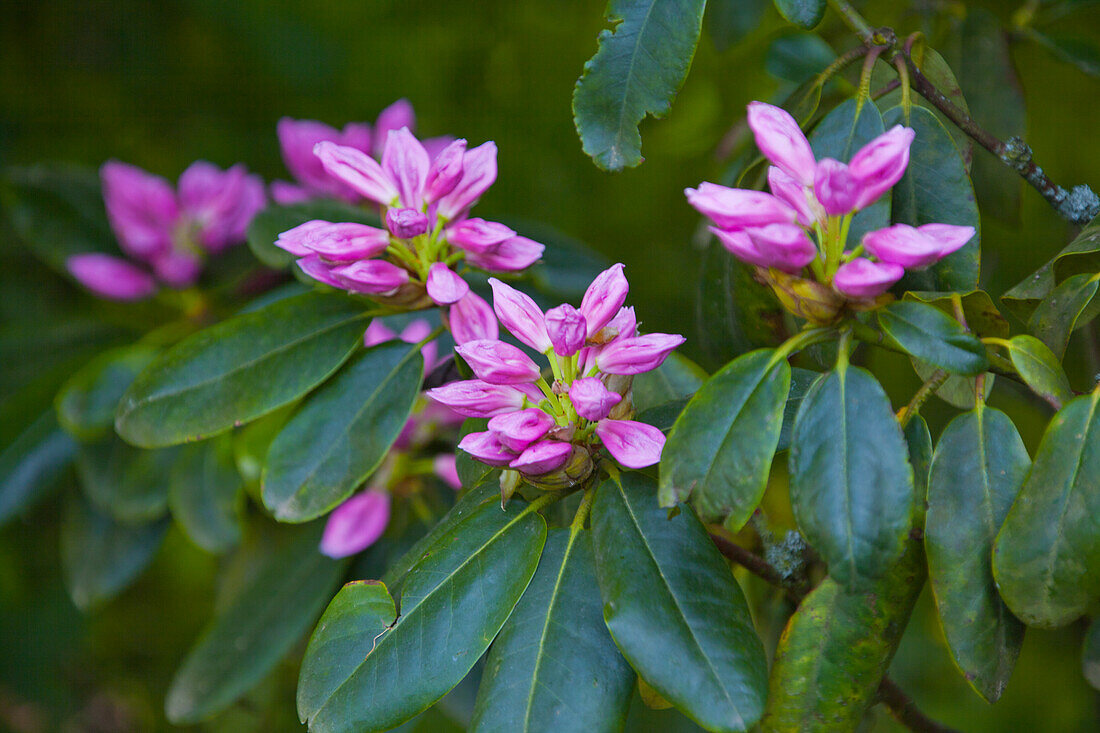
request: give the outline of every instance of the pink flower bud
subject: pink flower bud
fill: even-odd
[[[698,189],[685,189],[689,204],[724,229],[737,229],[762,226],[775,223],[793,223],[797,217],[797,211],[772,194],[758,191],[730,188],[707,182],[702,182]]]
[[[492,309],[486,301],[472,291],[449,308],[447,315],[447,323],[456,344],[462,344],[472,340],[483,339],[497,340],[499,336],[499,329],[497,321]]]
[[[107,216],[124,252],[134,257],[145,260],[157,253],[171,247],[172,231],[179,217],[179,210],[173,187],[164,179],[127,164],[110,160],[101,167],[100,175]]]
[[[372,148],[373,138],[372,132],[369,124],[364,123],[348,122],[344,127],[338,138],[333,138],[333,140],[341,144],[355,148],[369,154]],[[414,129],[415,125],[408,125],[410,129]]]
[[[347,191],[344,186],[330,177],[313,151],[315,146],[322,141],[328,141],[344,144],[338,131],[326,124],[312,120],[297,120],[284,116],[277,123],[276,130],[284,163],[294,178],[304,186],[303,195],[308,198],[310,190],[321,193],[330,194]]]
[[[466,342],[455,347],[456,352],[466,361],[478,378],[491,384],[518,384],[535,382],[540,376],[539,366],[521,350],[503,341],[483,340],[475,340]]]
[[[632,375],[650,371],[660,366],[671,352],[685,341],[683,336],[670,334],[655,333],[631,338],[615,340],[602,349],[596,358],[596,362],[600,371],[609,374]]]
[[[930,223],[917,227],[917,231],[924,235],[929,237],[940,244],[940,258],[945,257],[966,245],[976,234],[976,229],[971,226],[964,226],[936,223]]]
[[[771,193],[794,209],[797,213],[797,222],[805,227],[811,227],[814,222],[824,218],[824,213],[819,205],[810,194],[810,190],[788,175],[776,166],[769,166],[767,177]]]
[[[940,259],[943,246],[940,241],[906,224],[896,224],[890,227],[869,232],[863,237],[863,244],[866,250],[880,261],[899,265],[905,268],[917,269],[927,267]]]
[[[547,332],[556,354],[560,356],[572,356],[585,344],[587,327],[585,317],[575,308],[567,303],[546,311],[545,320]]]
[[[140,300],[153,294],[158,289],[155,281],[149,274],[123,259],[106,254],[96,253],[71,255],[66,261],[66,267],[75,279],[94,294],[111,300],[126,301]]]
[[[462,483],[457,471],[456,455],[450,454],[437,454],[433,460],[433,473],[451,488],[457,491],[462,488]]]
[[[541,353],[547,353],[552,347],[545,325],[544,315],[537,305],[530,297],[495,278],[489,278],[488,282],[492,288],[494,299],[494,310],[501,324],[519,340]]]
[[[634,308],[632,307],[625,307],[620,309],[613,319],[606,324],[603,330],[603,335],[609,337],[604,340],[610,340],[618,338],[630,338],[636,336],[637,321]]]
[[[331,270],[332,275],[341,283],[343,288],[352,292],[373,295],[384,295],[392,293],[410,280],[407,271],[384,260],[368,259],[358,261],[351,264],[336,267]]]
[[[629,290],[629,285],[623,273],[624,264],[617,263],[598,275],[588,287],[583,297],[580,308],[587,324],[587,337],[590,338],[605,326],[623,305]]]
[[[384,230],[366,225],[350,222],[332,223],[314,220],[282,234],[276,243],[289,251],[294,251],[279,243],[289,238],[295,249],[303,249],[321,256],[326,261],[332,263],[347,263],[376,256],[384,251],[390,242],[389,234]]]
[[[313,254],[313,250],[304,244],[311,232],[326,226],[329,222],[322,220],[311,220],[279,234],[274,244],[293,255],[303,257]]]
[[[425,394],[432,399],[467,417],[487,418],[524,408],[527,396],[520,390],[507,385],[494,385],[475,379],[452,382],[434,389],[428,390]]]
[[[439,199],[437,214],[452,222],[473,205],[477,200],[494,182],[497,176],[496,145],[490,141],[466,152],[463,157],[463,170],[461,178],[452,191]]]
[[[404,343],[415,344],[425,340],[431,335],[432,325],[425,319],[419,318],[410,322],[400,333],[400,338]],[[421,351],[425,365],[425,369],[429,370],[435,366],[437,355],[437,344],[434,340],[426,342],[422,347]]]
[[[392,340],[396,338],[397,334],[385,325],[381,319],[374,319],[370,323],[364,333],[364,346],[368,348],[372,346]]]
[[[376,157],[382,157],[389,133],[406,127],[411,131],[416,130],[416,119],[413,105],[406,99],[402,98],[396,101],[381,111],[376,119],[373,136],[374,147],[373,152]]]
[[[469,293],[469,285],[458,275],[445,264],[441,262],[436,262],[430,266],[426,283],[426,291],[430,298],[438,305],[450,305],[456,303]]]
[[[152,257],[150,264],[157,279],[162,282],[176,288],[181,288],[190,285],[196,281],[200,275],[203,263],[198,255],[188,252],[182,252],[174,250],[168,250],[157,254]]]
[[[322,283],[338,289],[347,289],[347,286],[341,281],[336,278],[332,271],[334,266],[326,263],[317,254],[311,254],[297,260],[296,263],[303,272],[310,277]]]
[[[570,457],[573,451],[573,446],[569,443],[549,440],[542,440],[530,446],[517,458],[510,463],[510,467],[528,475],[536,476],[550,472],[562,467]]]
[[[314,152],[321,162],[324,169],[329,175],[346,184],[357,193],[377,203],[388,206],[393,205],[398,197],[398,187],[377,161],[357,149],[323,140],[314,147]]]
[[[771,267],[771,260],[758,251],[754,242],[747,232],[743,230],[733,231],[726,231],[713,226],[708,229],[713,233],[722,245],[726,249],[738,259],[749,264],[761,267]]]
[[[309,190],[302,186],[285,181],[277,180],[270,184],[270,192],[272,200],[278,205],[283,206],[293,205],[308,202],[313,198]]]
[[[903,177],[909,161],[910,146],[916,134],[912,129],[898,125],[877,137],[862,148],[854,155],[849,163],[849,172],[856,180],[860,188],[856,203],[856,209],[866,208],[894,185]]]
[[[496,416],[490,419],[488,426],[489,430],[495,434],[504,446],[518,454],[522,452],[531,444],[543,438],[556,424],[555,420],[540,408],[529,408],[520,411]]]
[[[473,254],[481,254],[491,252],[504,242],[516,236],[516,232],[503,224],[489,221],[479,218],[471,218],[460,221],[446,228],[447,241],[452,245]]]
[[[233,244],[243,241],[248,226],[252,219],[266,204],[263,183],[257,176],[249,175],[244,165],[238,164],[224,171],[212,164],[204,161],[197,161],[187,168],[180,177],[178,186],[181,216],[197,227],[199,243],[208,251],[218,252]]]
[[[904,275],[904,268],[900,265],[888,263],[876,263],[866,258],[858,257],[840,266],[834,276],[833,287],[841,294],[851,299],[860,300],[872,299],[885,292]]]
[[[569,391],[569,396],[578,415],[586,420],[595,421],[601,420],[607,417],[613,407],[622,400],[622,396],[607,389],[603,382],[598,377],[585,377],[573,381]]]
[[[779,107],[756,101],[748,105],[747,121],[754,134],[757,146],[770,161],[804,186],[812,186],[814,182],[815,158],[810,145],[797,122],[789,113]]]
[[[516,236],[502,242],[492,251],[480,254],[470,254],[466,261],[472,265],[488,271],[507,272],[521,271],[532,265],[540,259],[545,248],[542,244],[521,236]]]
[[[817,247],[801,227],[791,224],[773,224],[762,227],[749,228],[744,231],[751,239],[755,249],[770,266],[785,272],[796,273],[811,262],[818,254]]]
[[[396,182],[401,205],[419,210],[423,203],[423,189],[428,173],[430,162],[427,152],[422,145],[412,134],[406,126],[388,133],[381,161],[382,168],[392,181]]]
[[[361,552],[380,538],[388,524],[390,516],[390,497],[388,493],[376,490],[369,490],[349,498],[329,515],[322,537],[320,548],[321,552],[329,557],[340,558]]]
[[[516,458],[517,454],[507,449],[496,434],[491,432],[477,432],[468,434],[462,438],[458,444],[458,448],[482,463],[499,467],[507,466]]]
[[[428,172],[424,188],[424,198],[427,203],[432,203],[449,194],[458,184],[462,177],[463,171],[463,160],[467,145],[466,139],[460,139],[452,142],[432,157],[432,162]]]
[[[604,419],[597,424],[595,431],[605,447],[614,459],[626,468],[638,469],[659,463],[665,441],[665,437],[659,429],[650,425],[634,421]]]
[[[854,209],[860,187],[850,172],[848,166],[834,159],[826,158],[818,163],[814,184],[814,189],[816,197],[827,214],[837,216],[848,214]]]
[[[385,219],[386,227],[393,236],[399,239],[410,239],[428,232],[429,222],[427,215],[414,208],[391,208],[386,211]]]

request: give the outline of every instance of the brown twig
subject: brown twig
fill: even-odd
[[[916,705],[912,699],[889,677],[884,677],[880,684],[878,692],[881,700],[900,723],[911,730],[921,733],[960,733],[954,729],[943,725],[924,714]]]

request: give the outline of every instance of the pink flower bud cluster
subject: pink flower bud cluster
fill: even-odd
[[[467,434],[458,447],[485,464],[519,471],[531,484],[549,489],[565,488],[583,482],[596,469],[594,460],[601,447],[626,468],[640,468],[658,463],[665,438],[657,428],[632,420],[632,376],[656,369],[684,339],[680,335],[658,334],[638,335],[633,308],[623,306],[629,287],[620,263],[600,274],[587,289],[579,309],[565,304],[544,313],[530,297],[492,278],[495,317],[517,340],[547,357],[554,377],[548,383],[540,367],[524,350],[498,339],[480,300],[449,313],[457,351],[477,378],[455,382],[428,391],[427,396],[465,416],[489,419],[487,431]]]
[[[773,165],[767,170],[770,193],[730,188],[706,182],[684,191],[691,205],[715,223],[711,229],[722,245],[739,259],[754,266],[799,274],[807,267],[814,267],[814,274],[848,300],[865,301],[881,295],[902,277],[906,269],[923,269],[964,246],[975,235],[974,227],[932,223],[917,228],[900,224],[866,234],[857,249],[846,252],[847,223],[855,213],[873,204],[902,178],[907,167],[914,130],[899,125],[882,134],[857,151],[848,164],[830,158],[816,160],[809,143],[795,119],[783,109],[757,101],[748,105],[748,122],[760,150]],[[830,262],[829,247],[836,247],[836,262]]]
[[[176,189],[165,179],[119,161],[109,161],[99,170],[108,219],[126,258],[103,253],[84,253],[71,256],[66,263],[68,271],[83,285],[98,296],[113,300],[128,301],[146,298],[156,292],[161,283],[175,288],[189,286],[199,277],[206,257],[242,241],[253,217],[265,204],[264,186],[258,176],[249,174],[242,164],[223,170],[205,161],[195,162],[182,173]]]

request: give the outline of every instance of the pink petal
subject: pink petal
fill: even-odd
[[[638,469],[659,463],[665,441],[665,437],[659,429],[647,424],[633,421],[604,419],[597,424],[595,432],[613,458],[624,467]]]
[[[797,211],[774,195],[760,191],[730,188],[707,182],[702,182],[698,189],[685,189],[689,204],[716,223],[721,229],[740,229],[745,227],[760,226],[776,223],[793,223],[797,217]]]
[[[462,488],[462,483],[457,471],[456,454],[438,454],[433,461],[433,469],[435,474],[449,486],[456,491]]]
[[[464,279],[455,273],[445,263],[437,262],[430,266],[426,283],[427,295],[438,305],[450,305],[456,303],[465,297],[470,291],[469,286]]]
[[[334,510],[328,517],[321,541],[320,549],[323,554],[335,558],[342,558],[362,551],[379,539],[384,532],[390,517],[390,497],[388,493],[376,490],[368,490],[350,498]]]
[[[416,119],[413,107],[409,100],[401,98],[382,110],[377,117],[374,128],[374,148],[373,152],[376,157],[382,156],[390,132],[404,128],[408,128],[411,132],[416,130]]]
[[[70,256],[66,262],[67,269],[83,286],[97,295],[111,300],[130,301],[146,298],[156,292],[157,286],[152,276],[125,260],[110,255],[97,253],[88,253]]]
[[[359,194],[377,203],[388,206],[393,204],[398,197],[398,189],[396,184],[383,169],[379,163],[359,150],[327,141],[322,141],[315,146],[314,151],[328,174],[348,185]]]
[[[343,288],[353,292],[371,295],[385,295],[390,294],[409,281],[409,275],[407,271],[384,260],[368,259],[333,268],[332,275],[342,284]]]
[[[452,382],[437,388],[429,390],[425,393],[428,397],[467,417],[487,418],[508,412],[512,412],[523,408],[527,397],[522,391],[511,386],[491,384],[475,379]]]
[[[453,221],[473,205],[477,200],[492,184],[496,179],[497,174],[496,149],[495,143],[490,141],[466,152],[463,158],[463,173],[461,179],[452,191],[439,200],[438,214],[448,220]]]
[[[521,271],[532,265],[540,259],[545,248],[542,244],[521,236],[516,236],[502,242],[493,251],[482,254],[470,254],[467,258],[467,262],[484,270],[500,272],[510,272]]]
[[[833,287],[844,296],[857,300],[871,299],[885,292],[904,275],[904,268],[900,265],[888,263],[876,263],[866,258],[858,257],[840,266],[834,276]]]
[[[179,217],[179,208],[171,184],[161,177],[150,174],[134,166],[116,161],[108,161],[100,169],[104,200],[109,221],[124,252],[139,259],[148,259],[158,252],[170,247],[173,230]]]
[[[448,310],[446,318],[447,324],[457,345],[478,339],[488,339],[497,340],[499,336],[499,329],[497,321],[492,309],[486,301],[473,292],[469,292]]]
[[[612,408],[622,400],[622,395],[610,391],[598,377],[586,377],[574,380],[569,390],[569,397],[579,416],[589,421],[598,421],[606,418]]]
[[[563,466],[568,460],[573,451],[573,447],[570,443],[548,440],[542,440],[525,449],[521,455],[510,463],[510,467],[528,475],[541,475],[555,470]]]
[[[419,141],[414,137],[406,126],[388,133],[381,162],[383,169],[390,179],[396,183],[400,202],[402,206],[419,210],[423,203],[423,189],[430,165],[430,160],[426,151]]]
[[[519,340],[544,354],[552,348],[546,329],[544,315],[535,302],[530,297],[495,278],[489,278],[488,282],[493,290],[494,302],[494,310],[501,324]]]
[[[804,186],[813,186],[816,161],[811,147],[799,125],[789,113],[778,107],[761,102],[753,102],[748,105],[747,121],[754,134],[757,145],[763,154],[773,163]]]
[[[623,305],[629,290],[629,285],[623,273],[624,264],[617,263],[598,275],[588,287],[583,297],[580,308],[587,325],[587,337],[590,338],[602,329],[616,314]]]

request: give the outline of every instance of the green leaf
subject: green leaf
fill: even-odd
[[[803,32],[792,32],[777,37],[770,44],[765,55],[764,65],[768,73],[780,80],[800,84],[814,77],[830,65],[836,58],[836,53],[818,34]]]
[[[795,419],[805,397],[808,393],[814,381],[819,377],[821,373],[794,366],[791,370],[790,390],[784,407],[783,422],[776,451],[783,451],[789,449]]]
[[[978,286],[980,251],[980,218],[973,188],[964,159],[949,132],[930,110],[914,105],[908,120],[901,106],[885,111],[884,122],[887,129],[899,124],[911,127],[917,133],[910,148],[910,160],[904,176],[892,190],[892,221],[917,226],[929,223],[942,223],[975,227],[975,235],[965,246],[921,272],[908,272],[901,285],[905,290],[970,291]]]
[[[243,482],[234,462],[229,441],[223,438],[183,447],[170,472],[168,502],[173,516],[185,533],[197,546],[211,553],[222,553],[239,543],[241,536],[240,524],[243,507]]]
[[[540,515],[514,500],[503,511],[497,503],[483,505],[439,538],[408,573],[401,585],[398,620],[380,635],[371,628],[373,618],[361,623],[354,615],[340,617],[338,626],[321,633],[343,637],[339,646],[318,646],[312,638],[303,666],[312,673],[299,681],[298,715],[314,732],[388,730],[437,702],[467,674],[502,627],[533,576],[546,535],[546,524]]]
[[[170,471],[179,454],[179,448],[148,450],[134,448],[113,435],[96,443],[81,443],[75,465],[86,495],[99,509],[108,513],[120,522],[143,522],[158,518],[166,512],[168,499]]]
[[[718,51],[723,52],[758,28],[768,4],[768,0],[708,0],[706,7],[705,21],[708,33]]]
[[[827,5],[826,0],[774,0],[775,6],[784,19],[791,23],[807,29],[813,28],[821,22]]]
[[[942,433],[933,459],[928,490],[925,538],[929,574],[943,630],[953,657],[969,684],[989,703],[999,699],[1011,675],[1023,640],[1024,627],[1002,602],[994,582],[991,560],[994,539],[1027,473],[1031,461],[1013,422],[1002,412],[980,406],[953,419]]]
[[[168,526],[168,520],[164,519],[145,524],[121,524],[107,514],[99,511],[78,495],[72,495],[66,500],[62,516],[60,535],[62,569],[65,584],[75,605],[83,610],[89,610],[121,592],[147,567],[160,546]]]
[[[604,604],[604,618],[617,646],[639,675],[675,707],[710,731],[743,731],[752,727],[762,714],[767,674],[762,645],[755,632],[743,593],[700,522],[688,507],[672,518],[655,503],[655,483],[639,473],[625,473],[621,484],[609,479],[599,486],[591,516],[597,575]]]
[[[1076,396],[1069,385],[1068,379],[1058,359],[1045,344],[1032,336],[1018,335],[1001,344],[1007,349],[1014,368],[1031,390],[1058,409]]]
[[[74,374],[62,387],[55,400],[59,423],[74,436],[84,439],[97,438],[112,429],[116,410],[120,399],[135,378],[159,353],[159,349],[139,344],[112,350],[98,356]]]
[[[599,32],[599,50],[586,64],[574,90],[573,103],[574,120],[585,151],[600,168],[611,172],[642,163],[639,124],[647,115],[662,117],[666,114],[690,67],[701,29],[705,0],[611,0],[606,11],[607,20],[616,28]]]
[[[1035,41],[1049,51],[1056,58],[1077,68],[1084,73],[1094,77],[1100,77],[1100,48],[1091,39],[1062,35],[1047,35],[1030,28],[1025,31],[1025,37]]]
[[[299,522],[313,519],[331,510],[352,494],[377,468],[404,426],[421,386],[423,363],[418,344],[388,342],[370,348],[350,361],[339,374],[307,398],[271,444],[262,479],[264,504],[279,521]]]
[[[0,453],[0,527],[46,496],[68,469],[77,449],[77,443],[58,426],[54,410],[50,409],[40,416]]]
[[[674,425],[662,454],[659,500],[661,506],[670,507],[690,497],[701,519],[706,522],[724,520],[729,529],[736,532],[748,521],[763,496],[782,425],[784,409],[790,388],[791,370],[785,359],[776,359],[774,350],[762,349],[737,358],[707,381],[691,400]]]
[[[475,487],[490,479],[498,469],[475,459],[463,450],[456,450],[456,470],[463,487]],[[475,418],[468,418],[463,423],[460,430],[459,440],[472,432],[483,432],[487,430],[487,419]]]
[[[965,410],[973,409],[976,405],[977,385],[977,377],[966,377],[955,375],[949,375],[943,385],[935,391],[936,396],[954,407]],[[918,377],[923,381],[929,380],[937,370],[935,366],[916,359],[911,359],[912,366]],[[993,388],[996,375],[987,371],[983,376],[984,385],[983,398],[988,398]]]
[[[565,528],[550,531],[536,574],[490,650],[479,690],[470,730],[476,732],[548,731],[611,732],[622,730],[634,687],[635,675],[614,644],[603,621],[602,606],[595,575],[592,542],[589,530],[573,534]]]
[[[1086,633],[1082,653],[1082,672],[1086,679],[1093,688],[1100,690],[1100,622],[1093,618]]]
[[[652,425],[667,434],[691,398],[682,398],[659,405],[637,413],[634,418],[635,420]]]
[[[1023,321],[1027,322],[1041,302],[1049,296],[1056,286],[1072,276],[1084,273],[1093,274],[1100,270],[1100,220],[1095,219],[1079,232],[1077,236],[1054,257],[1033,274],[1004,294],[1002,300],[1006,307]]]
[[[160,357],[135,380],[120,402],[116,423],[120,436],[141,447],[155,447],[202,439],[256,419],[297,398],[330,376],[351,354],[362,337],[366,319],[361,303],[345,296],[311,293],[279,301],[261,310],[236,317],[188,337]]]
[[[1054,416],[1047,428],[1026,479],[997,536],[993,556],[993,571],[1002,596],[1013,613],[1029,626],[1056,627],[1071,623],[1100,598],[1100,494],[1100,391],[1073,399]]]
[[[908,354],[953,373],[969,376],[977,375],[988,369],[989,365],[985,347],[977,337],[965,331],[958,322],[937,308],[919,302],[902,301],[892,303],[877,312],[878,322],[883,331]]]
[[[1009,323],[996,307],[988,293],[982,290],[973,290],[963,293],[932,291],[907,291],[902,298],[906,301],[914,301],[932,305],[950,316],[954,315],[954,296],[958,295],[962,305],[963,314],[969,330],[978,335],[1001,338],[1007,337],[1010,331]]]
[[[1100,274],[1082,273],[1069,277],[1059,285],[1037,306],[1028,322],[1028,330],[1046,344],[1058,358],[1063,357],[1073,331],[1086,325],[1100,312],[1100,301],[1095,297],[1100,286]]]
[[[324,556],[318,550],[323,522],[303,527],[282,529],[282,545],[258,557],[250,568],[245,583],[209,623],[178,669],[167,694],[165,709],[169,721],[176,725],[199,722],[224,709],[259,682],[302,637],[331,596],[347,564]]]
[[[845,366],[819,377],[804,400],[795,421],[790,452],[790,496],[795,517],[806,538],[828,564],[830,574],[840,585],[853,590],[886,573],[894,565],[902,551],[910,526],[910,507],[913,494],[913,473],[907,458],[905,442],[886,395],[874,377],[861,368]]]
[[[689,397],[694,394],[707,379],[706,371],[687,358],[672,352],[661,366],[654,370],[636,376],[633,381],[632,391],[635,410],[640,411]]]
[[[260,262],[274,269],[285,269],[298,258],[273,244],[280,234],[305,222],[318,219],[333,222],[352,222],[380,226],[378,216],[363,208],[340,201],[324,199],[289,205],[272,205],[257,214],[248,226],[247,239],[249,247]]]

